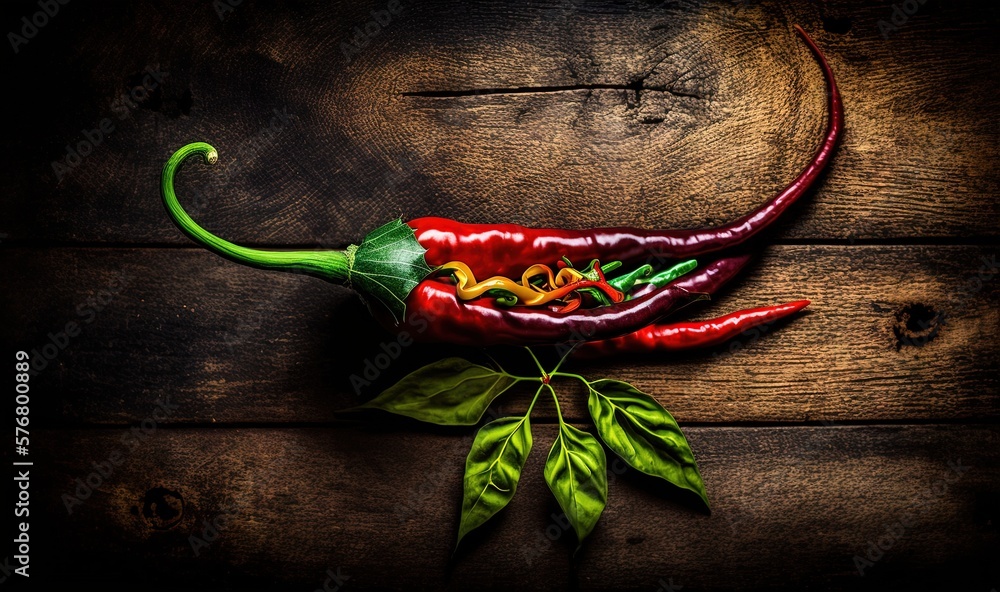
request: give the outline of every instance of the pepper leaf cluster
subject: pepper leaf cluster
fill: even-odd
[[[513,498],[524,467],[532,450],[531,414],[543,392],[550,393],[558,416],[558,432],[545,460],[544,479],[573,528],[580,544],[593,530],[607,504],[608,488],[606,446],[637,471],[662,479],[679,488],[693,492],[708,508],[708,497],[692,451],[673,416],[652,397],[625,382],[606,379],[591,381],[580,375],[558,371],[563,361],[547,373],[531,350],[526,348],[539,369],[540,376],[518,376],[452,356],[419,368],[358,409],[376,409],[439,425],[467,426],[478,423],[492,402],[520,381],[539,384],[533,400],[523,416],[502,417],[486,423],[478,430],[466,461],[458,542],[506,507]],[[588,407],[598,437],[564,421],[552,380],[556,378],[574,379],[584,384],[588,394]]]

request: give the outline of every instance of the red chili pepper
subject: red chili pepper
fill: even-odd
[[[628,333],[654,322],[694,295],[711,293],[738,272],[748,260],[748,255],[720,259],[707,266],[700,275],[679,280],[634,299],[592,309],[578,310],[569,314],[540,309],[500,307],[488,299],[463,301],[458,298],[453,283],[433,277],[422,281],[411,292],[406,303],[406,323],[397,326],[389,315],[379,315],[379,319],[386,328],[395,331],[406,331],[416,340],[426,342],[443,342],[474,347],[506,344],[513,345],[537,345],[608,338]]]
[[[800,174],[783,190],[758,209],[726,225],[712,229],[648,230],[624,227],[578,230],[527,227],[511,224],[467,224],[440,217],[427,217],[410,220],[407,224],[415,230],[417,240],[427,251],[425,256],[429,265],[434,266],[460,259],[481,276],[516,275],[533,263],[556,262],[563,256],[575,261],[592,259],[617,260],[627,264],[652,256],[663,258],[690,258],[741,244],[769,225],[807,192],[830,161],[843,130],[843,111],[841,99],[831,68],[820,50],[802,28],[796,25],[796,30],[809,47],[822,68],[827,83],[829,119],[825,136],[816,154]]]
[[[775,321],[801,310],[809,304],[808,299],[784,304],[738,311],[715,319],[700,321],[650,325],[632,333],[609,339],[586,342],[578,346],[572,354],[577,357],[589,359],[624,353],[634,353],[660,351],[679,351],[702,347],[714,346],[729,340],[755,327]]]

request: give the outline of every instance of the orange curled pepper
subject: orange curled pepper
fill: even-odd
[[[526,306],[541,306],[560,300],[568,301],[560,310],[566,313],[579,307],[582,301],[579,294],[573,294],[581,288],[593,287],[601,290],[614,302],[620,302],[625,299],[623,294],[608,284],[598,266],[596,268],[599,280],[588,279],[576,269],[565,267],[554,273],[549,266],[542,264],[534,264],[523,273],[520,282],[501,276],[493,276],[479,283],[470,267],[461,261],[452,261],[439,267],[438,272],[450,272],[456,280],[456,293],[461,300],[469,300],[480,297],[493,290],[500,290],[511,296],[498,299],[505,304],[520,304]],[[539,278],[543,279],[538,286],[535,281]]]

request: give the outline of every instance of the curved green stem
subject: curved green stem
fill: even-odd
[[[351,267],[347,252],[334,250],[322,251],[270,251],[246,248],[219,238],[198,225],[187,213],[180,204],[174,191],[174,178],[182,162],[191,155],[202,155],[206,164],[213,165],[218,161],[218,153],[210,144],[198,142],[186,145],[175,152],[165,164],[161,179],[161,192],[164,203],[173,221],[187,236],[206,248],[228,259],[256,268],[303,273],[342,284],[348,280]]]

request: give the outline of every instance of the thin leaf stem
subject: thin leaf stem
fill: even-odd
[[[527,381],[537,381],[541,383],[542,379],[538,377],[528,376],[518,376],[508,373],[499,363],[499,362],[487,353],[486,355],[496,367],[499,370],[493,370],[501,375],[512,379],[516,382]]]
[[[540,377],[528,376],[518,376],[505,373],[501,373],[501,374],[518,382],[523,381],[537,382],[541,382],[544,380]]]
[[[552,395],[555,406],[557,413],[560,425],[561,426],[565,425],[564,421],[555,391],[549,383],[545,383],[541,386],[549,389]]]
[[[584,383],[589,387],[590,381],[581,375],[577,374],[553,371],[551,375],[554,377],[557,376],[576,379]]]
[[[532,359],[535,363],[539,371],[542,375],[543,378],[548,375],[545,371],[540,362],[533,352],[529,347],[525,347]]]
[[[539,387],[535,394],[533,399],[529,406],[528,410],[525,414],[525,417],[529,417],[538,399],[540,394],[546,385],[543,382]]]
[[[555,367],[550,374],[550,376],[554,376],[558,374],[559,369],[569,356],[572,352],[576,345],[575,343],[561,358]]]

